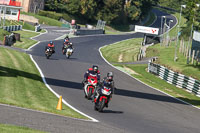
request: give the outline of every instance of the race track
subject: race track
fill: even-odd
[[[51,87],[54,90],[66,100],[70,104],[84,113],[100,121],[99,123],[86,122],[75,120],[70,120],[70,118],[58,117],[48,114],[41,114],[38,112],[32,112],[32,117],[28,113],[19,117],[21,112],[27,112],[23,110],[12,109],[12,113],[8,113],[11,109],[7,107],[0,108],[0,116],[5,116],[7,112],[7,117],[2,117],[7,123],[17,123],[21,122],[20,125],[31,127],[42,130],[53,132],[97,132],[95,133],[104,132],[138,133],[196,133],[200,131],[199,122],[200,124],[200,110],[197,109],[178,100],[168,96],[160,92],[137,81],[137,80],[114,68],[105,62],[100,55],[99,50],[100,47],[127,39],[141,37],[144,35],[137,33],[136,34],[116,35],[110,35],[90,36],[74,38],[70,38],[74,45],[75,51],[70,59],[66,59],[64,55],[62,55],[61,51],[63,40],[54,41],[56,49],[56,52],[48,61],[44,55],[44,49],[48,42],[42,42],[31,49],[30,54],[32,54],[33,58],[41,69],[47,82]],[[81,83],[84,74],[87,69],[94,64],[98,65],[101,72],[102,78],[110,71],[114,71],[114,78],[117,89],[113,98],[108,107],[101,113],[94,111],[94,104],[90,101],[84,98],[84,94]],[[167,15],[161,12],[155,11],[157,15],[157,21],[152,25],[155,27],[160,27],[160,16]],[[49,40],[48,36],[43,36],[43,38],[39,38],[39,40]],[[167,16],[174,20],[172,26],[176,23],[176,19],[171,16]],[[12,120],[16,117],[15,122]],[[24,119],[20,117],[26,116]]]

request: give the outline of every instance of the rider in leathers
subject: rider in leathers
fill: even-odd
[[[110,100],[111,97],[112,99],[112,95],[114,92],[115,89],[116,91],[115,85],[114,87],[113,74],[114,73],[110,72],[108,74],[107,72],[107,77],[104,77],[102,83],[97,87],[96,92],[94,95],[95,96],[98,96],[96,95],[97,93],[101,94],[101,91],[100,91],[102,87],[106,86],[107,87],[111,88],[111,94],[108,100],[108,101],[105,106],[108,107],[108,104]],[[98,97],[95,98],[98,99]],[[94,96],[93,98],[94,101]]]

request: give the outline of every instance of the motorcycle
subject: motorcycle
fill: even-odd
[[[73,49],[71,48],[67,48],[66,51],[66,58],[68,58],[69,60],[69,58],[72,54],[73,53]]]
[[[71,47],[73,46],[69,47],[69,46],[64,44],[62,51],[64,55],[65,53],[66,57],[66,58],[70,59],[69,58],[72,54],[74,49]],[[72,46],[72,43],[71,44]]]
[[[96,75],[89,74],[87,81],[88,81],[84,86],[84,88],[85,98],[90,99],[91,99],[92,94],[93,96],[94,91],[97,86],[98,80]]]
[[[110,87],[102,86],[98,93],[98,90],[94,99],[94,104],[95,102],[94,109],[97,111],[102,112],[105,106],[106,106],[107,108],[108,106],[105,105],[108,105],[108,103],[111,99],[112,92],[111,94],[111,92],[112,88]]]
[[[53,49],[49,47],[48,47],[45,52],[46,58],[49,59],[49,58],[53,53]]]

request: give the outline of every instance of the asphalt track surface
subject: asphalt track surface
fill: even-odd
[[[141,83],[107,64],[101,57],[99,51],[99,47],[127,39],[141,37],[142,34],[135,33],[137,34],[117,35],[110,35],[92,36],[73,38],[71,40],[74,44],[75,51],[70,59],[66,59],[64,55],[62,55],[61,50],[63,40],[54,41],[56,48],[56,52],[48,61],[44,55],[44,49],[48,42],[43,42],[32,48],[30,52],[45,76],[47,83],[70,104],[88,115],[100,121],[99,123],[81,121],[74,119],[38,112],[1,106],[0,111],[0,117],[1,115],[0,123],[6,123],[30,127],[41,130],[52,132],[92,132],[135,133],[153,133],[157,132],[168,133],[196,133],[200,131],[200,117],[200,110],[197,109],[178,100],[168,96],[156,90]],[[114,79],[116,84],[117,90],[112,100],[109,104],[109,108],[105,108],[103,114],[93,110],[94,104],[90,101],[84,98],[84,94],[81,83],[85,71],[94,64],[98,65],[101,72],[102,77],[104,77],[108,71],[114,71]],[[160,27],[159,17],[164,14],[159,12],[157,21],[154,23],[154,27]]]

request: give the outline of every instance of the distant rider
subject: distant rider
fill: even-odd
[[[52,50],[52,53],[55,53],[55,47],[52,41],[50,41],[50,43],[46,46],[45,51],[49,48],[53,49]]]
[[[72,48],[73,44],[69,42],[70,41],[66,39],[63,44],[62,51],[64,55],[66,53],[66,49],[68,49],[69,48],[74,50],[73,46]]]

